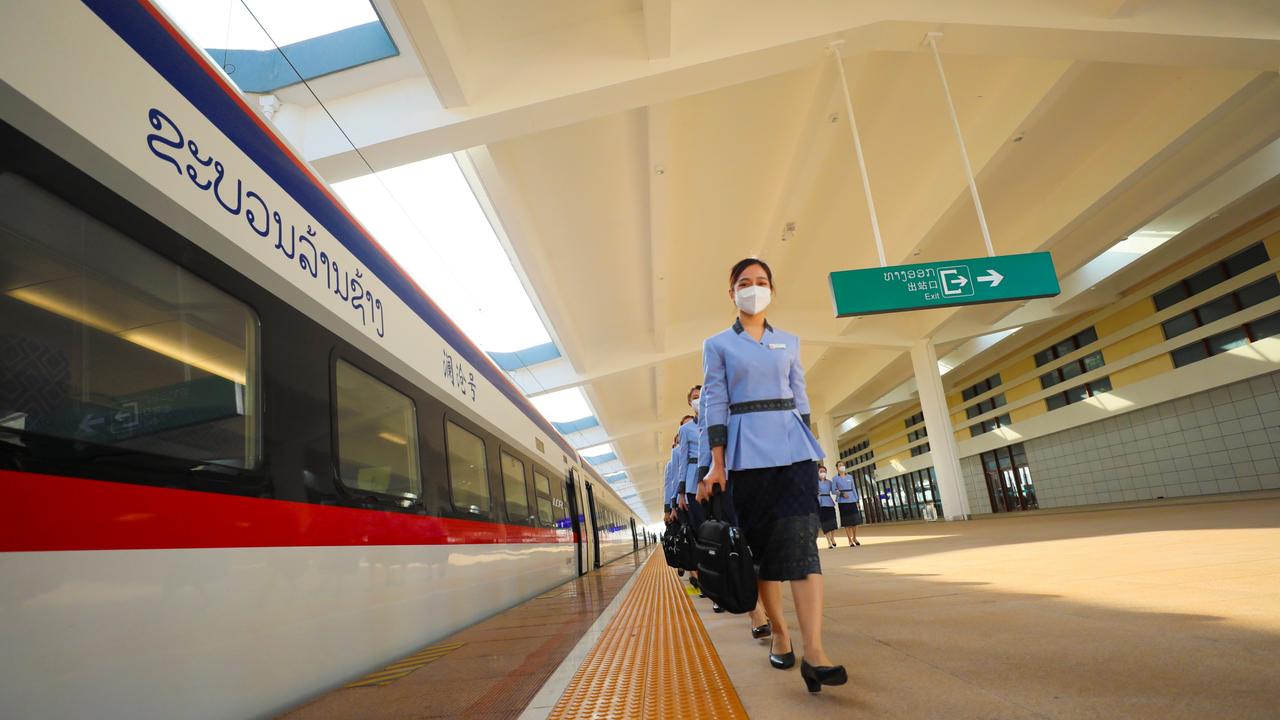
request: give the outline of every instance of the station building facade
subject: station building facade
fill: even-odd
[[[1049,329],[1027,328],[972,362],[943,377],[971,515],[1254,491],[1280,488],[1280,221],[1279,208],[1198,249],[1164,272],[1128,289],[1117,301]],[[929,449],[929,434],[918,404],[879,415],[839,440],[840,455],[856,478],[868,522],[914,520],[924,517],[927,504],[941,502]]]

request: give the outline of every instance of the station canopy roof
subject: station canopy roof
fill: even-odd
[[[301,47],[361,28],[386,39],[349,35],[346,49],[385,55],[311,73],[276,87],[236,80],[271,111],[274,123],[426,287],[642,515],[658,519],[664,466],[689,386],[701,381],[701,341],[733,322],[727,269],[746,255],[768,260],[777,280],[771,322],[800,336],[808,386],[826,443],[914,397],[909,348],[926,337],[935,341],[947,388],[1028,337],[1113,302],[1129,289],[1278,202],[1280,191],[1280,6],[1270,0],[1020,0],[906,0],[735,2],[728,0],[347,0],[336,4],[250,0],[210,3],[160,2],[213,57],[231,47],[297,58]],[[838,40],[889,264],[983,256],[985,251],[937,69],[924,38],[934,31],[997,254],[1051,250],[1064,290],[1058,298],[836,320],[826,276],[830,271],[878,265],[835,58],[825,50]],[[271,44],[227,41],[255,31],[233,19],[248,12]],[[184,21],[182,5],[204,7]]]

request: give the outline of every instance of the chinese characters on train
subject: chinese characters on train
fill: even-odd
[[[883,276],[885,282],[897,281],[905,285],[906,290],[911,293],[916,293],[920,295],[926,300],[936,300],[941,297],[938,279],[934,278],[936,271],[932,268],[897,270],[885,272]]]
[[[462,397],[468,397],[474,402],[476,398],[476,387],[474,371],[468,369],[460,358],[456,358],[446,350],[442,351],[443,358],[442,363],[444,380],[459,391]]]
[[[373,325],[378,337],[385,337],[385,319],[382,299],[375,297],[371,289],[365,288],[363,271],[358,266],[353,271],[340,269],[338,259],[329,255],[313,227],[309,223],[301,233],[296,224],[289,223],[290,233],[284,233],[285,220],[279,211],[270,208],[265,198],[253,190],[243,191],[242,180],[236,179],[234,193],[222,187],[227,180],[227,168],[211,155],[202,158],[196,140],[186,138],[174,122],[160,110],[152,108],[148,115],[150,126],[157,131],[146,136],[148,147],[155,156],[173,165],[180,176],[185,175],[198,190],[210,192],[218,204],[227,212],[235,216],[243,215],[247,225],[260,237],[269,242],[274,233],[274,247],[290,266],[294,266],[317,283],[322,267],[325,277],[325,288],[333,293],[332,300],[359,313],[362,325]],[[174,154],[182,158],[184,150],[191,156],[181,161]]]

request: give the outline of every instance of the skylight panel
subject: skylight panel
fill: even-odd
[[[604,443],[580,450],[582,456],[588,459],[616,453],[611,443]]]
[[[246,50],[274,50],[277,45],[284,46],[381,20],[368,0],[249,0],[159,0],[160,6],[196,44],[203,48]]]
[[[482,350],[497,352],[514,351],[550,342],[550,336],[453,156],[441,156],[334,184],[334,189],[380,244]],[[592,413],[587,412],[564,420],[576,419]]]
[[[532,403],[548,421],[564,423],[593,415],[591,409],[581,388],[575,387],[530,398]]]
[[[304,0],[158,0],[161,8],[245,93],[268,93],[304,81],[398,55],[399,51],[369,0],[326,0],[319,2]]]

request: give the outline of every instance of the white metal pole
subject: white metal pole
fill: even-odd
[[[843,41],[832,42],[828,47],[835,58],[840,78],[851,133],[867,205],[879,260],[881,267],[886,267],[887,263],[875,207],[856,123],[840,50]]]
[[[941,37],[942,33],[936,32],[931,32],[926,35],[926,40],[932,50],[933,57],[940,77],[954,130],[958,141],[971,195],[977,214],[988,256],[991,257],[995,255],[984,211],[980,199],[971,165],[941,60],[936,44],[936,38]]]

